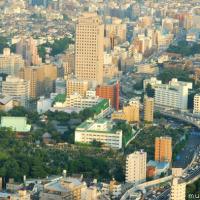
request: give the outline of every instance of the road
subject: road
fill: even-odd
[[[191,134],[190,136],[189,134],[188,142],[186,146],[182,149],[176,158],[176,159],[173,163],[173,167],[180,167],[184,169],[185,168],[190,164],[194,155],[194,153],[197,147],[200,143],[200,137],[196,135]]]

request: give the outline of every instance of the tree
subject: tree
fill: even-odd
[[[155,91],[152,87],[151,84],[148,83],[146,87],[146,93],[148,97],[154,97],[155,93]]]

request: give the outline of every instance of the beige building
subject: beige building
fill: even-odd
[[[26,80],[30,80],[30,96],[33,98],[46,94],[48,95],[49,94],[52,92],[53,92],[53,84],[57,77],[57,67],[51,64],[42,64],[44,65],[36,66],[26,67],[22,69],[20,73],[20,77]]]
[[[145,96],[144,101],[144,121],[147,122],[153,122],[153,118],[155,117],[153,117],[154,111],[154,99],[149,97]]]
[[[122,110],[114,112],[112,115],[112,119],[115,120],[113,119],[120,120],[125,120],[129,122],[139,122],[139,100],[132,100],[129,104],[124,106]]]
[[[59,61],[61,65],[63,68],[64,73],[64,77],[68,78],[71,74],[74,74],[75,70],[75,55],[74,48],[70,47],[69,48],[66,53],[60,56]]]
[[[146,179],[146,167],[147,153],[142,151],[137,151],[133,153],[128,155],[126,159],[126,182],[129,182],[137,184],[144,182]]]
[[[68,80],[67,81],[67,96],[68,96],[72,95],[76,93],[82,95],[80,96],[85,96],[88,89],[88,82],[86,81],[74,79],[70,79]]]
[[[76,33],[75,56],[75,74],[77,79],[84,80],[88,81],[93,85],[101,84],[103,81],[103,66],[104,60],[103,62],[104,56],[104,26],[101,20],[97,14],[93,13],[85,13],[79,17],[76,27]]]
[[[194,97],[193,104],[193,113],[196,114],[200,114],[200,94],[196,94]]]
[[[155,161],[162,162],[171,162],[172,160],[172,138],[170,137],[156,137],[155,140]]]
[[[172,175],[173,177],[171,187],[171,192],[170,199],[173,200],[184,200],[186,197],[186,182],[184,182],[181,178],[183,171],[181,168],[172,168]],[[195,199],[192,197],[191,195],[191,199]]]
[[[44,189],[40,194],[40,199],[43,200],[48,200],[52,199],[61,200],[65,199],[72,200],[81,200],[82,198],[82,190],[86,187],[80,180],[73,178],[69,177],[65,178],[64,177],[59,180],[50,182],[44,185]]]
[[[28,101],[30,97],[30,82],[16,77],[11,76],[7,76],[6,81],[3,81],[2,86],[2,93],[3,95],[7,95],[11,97],[12,97],[12,99],[18,102],[22,106],[28,106]]]
[[[3,52],[4,53],[0,55],[0,73],[4,73],[9,75],[13,75],[17,76],[21,68],[23,68],[25,64],[23,59],[21,55],[11,53],[9,48],[4,48]]]

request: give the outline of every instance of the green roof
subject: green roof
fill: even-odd
[[[106,110],[109,106],[109,100],[105,99],[102,99],[99,103],[91,108],[95,113],[96,114],[102,113],[101,112],[102,110]]]
[[[3,116],[5,117],[1,117],[1,127],[11,128],[14,130],[12,131],[21,132],[29,132],[31,129],[31,125],[27,124],[27,118],[25,117],[11,117]]]

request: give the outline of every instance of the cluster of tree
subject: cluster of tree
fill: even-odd
[[[65,37],[62,39],[57,39],[53,41],[55,42],[51,43],[48,42],[39,46],[38,47],[38,51],[39,55],[42,59],[43,61],[45,60],[46,52],[46,48],[50,48],[51,50],[50,56],[54,56],[58,54],[63,53],[67,48],[68,50],[69,44],[73,44],[73,40],[71,38]]]
[[[158,137],[164,136],[168,136],[172,137],[173,147],[174,150],[172,151],[175,152],[180,151],[180,145],[178,145],[181,137],[183,136],[183,133],[185,133],[185,130],[181,128],[174,129],[169,127],[170,128],[166,128],[163,126],[155,127],[149,127],[143,130],[128,146],[125,151],[126,154],[128,154],[134,151],[141,149],[144,149],[147,153],[148,151],[148,159],[154,159],[154,150],[155,138]],[[178,151],[177,149],[178,147]]]
[[[155,91],[152,87],[151,84],[148,83],[146,87],[146,90],[145,91],[147,96],[150,97],[154,97],[155,93]]]
[[[15,133],[8,129],[0,128],[0,176],[5,178],[6,181],[10,178],[13,178],[17,181],[21,181],[24,174],[28,177],[35,178],[42,178],[52,174],[61,174],[63,169],[67,170],[69,174],[76,173],[82,173],[86,176],[92,178],[96,177],[97,178],[107,180],[114,177],[121,182],[124,178],[123,173],[122,163],[116,158],[112,152],[105,152],[105,154],[102,154],[102,149],[100,152],[99,150],[95,152],[95,149],[92,149],[92,152],[87,149],[77,149],[70,152],[69,151],[61,150],[49,149],[44,147],[40,148],[35,147],[34,145],[29,143],[29,137],[22,140],[17,139]],[[109,159],[106,158],[109,156]]]
[[[0,37],[0,54],[4,53],[3,52],[3,49],[6,48],[11,48],[11,51],[14,52],[15,52],[16,46],[14,45],[10,45],[10,43],[9,38],[1,36]]]
[[[42,178],[52,174],[61,174],[63,169],[67,170],[69,174],[76,173],[81,173],[89,178],[97,178],[105,181],[114,178],[119,181],[124,181],[124,171],[123,167],[125,161],[123,156],[119,152],[103,150],[99,147],[103,145],[95,140],[88,146],[73,145],[73,148],[58,150],[41,145],[37,148],[35,141],[40,140],[45,132],[49,132],[54,140],[59,141],[67,141],[71,139],[71,144],[73,141],[73,134],[74,130],[77,125],[70,127],[70,120],[78,121],[78,124],[90,117],[94,116],[90,109],[85,109],[78,114],[74,113],[69,114],[64,112],[54,112],[48,111],[46,115],[48,119],[47,122],[41,122],[40,117],[36,112],[30,111],[22,107],[16,107],[6,113],[4,112],[0,112],[0,116],[27,116],[28,120],[36,129],[32,130],[30,134],[22,140],[19,140],[11,129],[0,128],[0,176],[8,180],[8,178],[13,178],[17,181],[21,181],[24,174],[25,176],[33,178]],[[68,126],[69,130],[62,134],[58,133],[52,121],[55,121]],[[130,132],[130,127],[122,123],[123,124],[118,124],[119,128],[123,128],[126,132]]]
[[[200,179],[199,179],[193,183],[189,185],[187,185],[186,192],[186,200],[197,199],[199,199],[200,195]]]
[[[189,74],[190,74],[188,70],[183,69],[179,68],[164,68],[166,69],[162,69],[164,70],[159,74],[158,79],[162,80],[163,83],[168,83],[172,78],[176,78],[181,81],[192,82],[192,80],[189,76]]]
[[[188,56],[196,54],[199,54],[200,52],[200,44],[194,42],[193,44],[192,42],[192,44],[184,40],[185,41],[179,41],[177,45],[170,45],[168,49],[167,48],[167,52],[181,54],[183,56]]]
[[[130,140],[133,135],[132,132],[132,128],[129,123],[128,123],[124,121],[120,121],[116,122],[116,123],[114,128],[117,129],[122,130],[123,134],[123,145],[127,145],[125,144]]]

